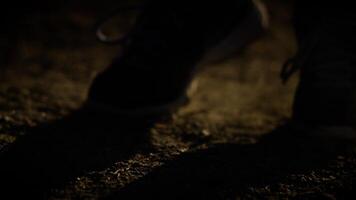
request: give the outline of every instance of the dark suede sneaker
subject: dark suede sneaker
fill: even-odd
[[[87,102],[85,106],[96,111],[135,117],[166,114],[173,112],[187,101],[187,92],[191,87],[193,78],[198,64],[205,60],[218,60],[240,48],[263,32],[267,25],[266,13],[263,5],[249,0],[236,1],[228,0],[223,5],[207,1],[152,1],[145,7],[127,38],[123,54],[114,61],[110,67],[96,77],[90,89]],[[222,49],[227,51],[222,53]]]
[[[297,39],[299,46],[298,52],[295,58],[291,60],[290,65],[286,65],[282,72],[282,79],[287,80],[288,76],[297,69],[301,68],[300,82],[296,93],[293,110],[293,121],[301,127],[307,134],[332,141],[338,140],[347,141],[352,143],[356,142],[356,37],[356,26],[354,22],[356,21],[356,5],[352,6],[343,5],[339,7],[334,7],[325,3],[315,2],[313,3],[300,1],[296,13],[295,23]],[[318,12],[314,11],[318,8]]]

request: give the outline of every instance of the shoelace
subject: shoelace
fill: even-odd
[[[115,9],[114,11],[108,14],[101,19],[97,22],[94,28],[95,30],[96,37],[100,42],[108,44],[120,44],[124,45],[128,42],[130,34],[130,31],[121,37],[111,37],[105,34],[103,30],[103,26],[114,17],[120,14],[125,12],[136,11],[140,11],[145,6],[143,5],[129,5],[131,6],[126,6]]]
[[[307,40],[300,44],[299,48],[295,56],[287,60],[282,67],[280,74],[280,78],[281,78],[283,84],[286,84],[292,75],[294,74],[304,66],[314,51],[314,49],[319,41],[318,35],[317,31],[312,34],[308,38]]]

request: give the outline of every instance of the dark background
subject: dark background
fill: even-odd
[[[319,157],[313,157],[313,151],[293,151],[289,140],[283,140],[268,151],[266,147],[255,144],[260,137],[269,133],[284,122],[291,115],[291,106],[298,77],[294,76],[287,85],[282,85],[279,76],[280,68],[286,59],[294,55],[296,48],[291,19],[291,3],[286,1],[266,0],[271,17],[270,28],[260,39],[232,58],[220,63],[208,65],[197,77],[199,84],[197,92],[192,98],[190,104],[178,112],[171,121],[157,123],[150,129],[134,135],[131,129],[136,128],[137,122],[124,128],[122,123],[101,122],[84,118],[70,118],[86,99],[87,91],[93,78],[99,71],[104,69],[120,51],[121,47],[101,44],[96,40],[93,29],[97,20],[114,9],[129,2],[112,0],[92,1],[42,1],[12,2],[7,6],[2,6],[1,17],[1,37],[0,110],[0,152],[24,136],[37,136],[25,145],[19,145],[20,150],[36,153],[37,157],[29,157],[29,161],[21,165],[14,165],[15,172],[9,177],[21,177],[11,180],[19,186],[27,181],[31,186],[39,189],[36,184],[48,187],[44,192],[49,199],[95,199],[112,195],[117,199],[121,194],[132,200],[137,195],[167,194],[168,199],[181,196],[187,199],[197,196],[218,199],[259,199],[267,197],[273,198],[326,199],[344,198],[353,193],[356,174],[356,164],[354,156],[338,156],[326,162],[318,163]],[[111,116],[100,116],[103,120]],[[123,139],[125,135],[134,138]]]
[[[96,21],[119,7],[127,5],[136,4],[141,1],[133,0],[124,0],[118,1],[110,0],[98,1],[90,0],[86,1],[78,0],[49,1],[39,0],[35,1],[17,1],[8,2],[2,6],[0,14],[0,21],[1,27],[0,38],[1,42],[0,47],[1,57],[1,67],[5,66],[10,62],[18,59],[18,52],[16,52],[19,43],[25,40],[42,40],[42,42],[53,43],[60,43],[55,36],[59,34],[59,31],[63,32],[72,30],[75,31],[86,31],[91,35],[90,31],[93,32]],[[83,24],[75,24],[75,22],[70,22],[71,19],[75,18],[74,13],[76,13],[83,18],[87,18],[86,25],[85,22],[80,22]],[[72,45],[74,46],[77,44],[73,42]],[[64,26],[63,23],[69,23]],[[66,29],[68,30],[57,30],[59,29]],[[78,25],[82,27],[74,27]]]

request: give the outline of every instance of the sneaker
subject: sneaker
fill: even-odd
[[[167,1],[153,1],[145,6],[136,23],[126,38],[123,54],[119,57],[104,71],[97,76],[93,82],[85,106],[95,111],[135,117],[168,114],[174,112],[188,101],[189,93],[196,84],[192,81],[198,64],[206,60],[206,55],[216,61],[222,57],[222,48],[227,50],[223,56],[236,51],[233,47],[240,48],[248,42],[257,37],[267,26],[266,14],[263,4],[248,0],[241,1],[228,0],[220,4],[203,1],[179,1],[175,2]]]
[[[294,100],[293,113],[292,120],[300,126],[303,131],[312,136],[325,139],[329,141],[342,140],[340,141],[356,142],[356,43],[355,32],[356,28],[354,23],[356,16],[353,12],[347,13],[350,9],[346,7],[342,8],[337,8],[327,5],[321,8],[320,4],[308,2],[308,7],[303,2],[297,6],[295,24],[297,39],[299,46],[297,54],[283,69],[281,75],[283,80],[287,80],[290,75],[299,68],[300,70],[300,80]],[[314,11],[318,8],[318,12]]]

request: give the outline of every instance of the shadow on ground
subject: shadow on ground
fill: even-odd
[[[229,143],[212,145],[208,148],[200,149],[190,152],[182,154],[177,158],[156,169],[147,176],[132,183],[108,197],[107,199],[142,199],[143,197],[149,199],[239,199],[252,198],[250,199],[268,198],[268,196],[258,195],[258,191],[252,191],[265,186],[264,190],[274,190],[268,186],[281,183],[283,179],[294,174],[306,173],[309,171],[323,169],[335,156],[329,152],[323,147],[316,145],[315,141],[306,141],[301,138],[290,137],[288,132],[289,130],[288,126],[281,126],[270,133],[263,138],[257,144],[235,144]],[[297,193],[291,196],[296,199],[333,199],[333,196],[327,194],[321,191],[317,192],[313,192]],[[344,190],[339,197],[343,198],[347,197],[350,198],[354,193]],[[282,192],[280,198],[284,197]]]
[[[249,189],[280,182],[285,176],[322,168],[332,156],[311,145],[311,142],[289,137],[287,125],[276,129],[256,144],[244,144],[228,143],[214,144],[183,153],[178,156],[174,157],[163,165],[156,168],[151,172],[116,191],[109,193],[107,199],[139,199],[143,198],[166,199],[227,199],[239,197],[249,197]],[[110,167],[116,162],[124,160],[138,152],[148,153],[154,151],[150,146],[148,129],[152,126],[151,122],[119,120],[111,116],[104,117],[85,111],[79,111],[61,120],[39,126],[31,130],[29,134],[15,142],[1,157],[2,188],[12,198],[22,196],[48,199],[49,189],[62,187],[71,180],[88,172],[100,170]],[[326,194],[313,192],[305,197],[328,199]],[[294,197],[305,198],[302,193]],[[251,198],[258,198],[255,193]],[[342,195],[350,195],[346,193]]]
[[[26,136],[20,137],[16,142],[5,149],[1,155],[1,182],[3,193],[7,192],[8,198],[14,199],[18,196],[34,197],[47,199],[50,189],[63,187],[68,182],[86,173],[97,170],[102,170],[112,166],[115,162],[126,159],[130,156],[140,151],[149,151],[148,135],[147,131],[151,123],[147,121],[133,121],[123,120],[113,116],[107,115],[103,116],[83,109],[72,114],[60,120],[49,123],[43,124],[29,130]]]

